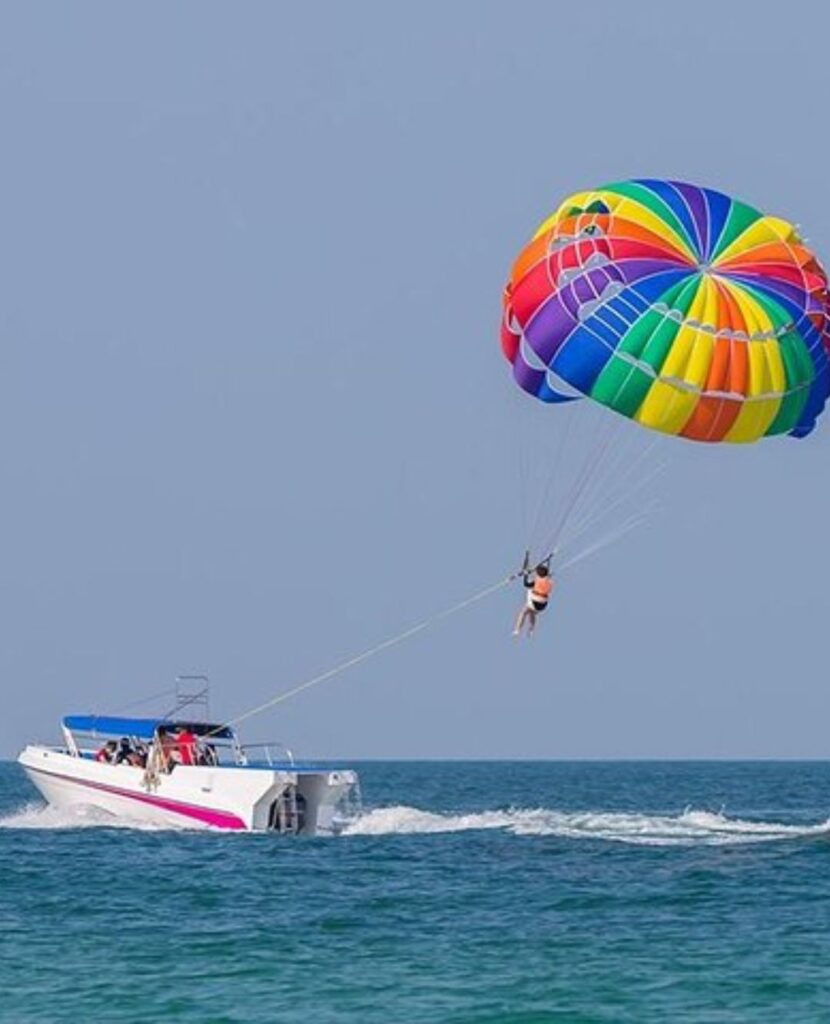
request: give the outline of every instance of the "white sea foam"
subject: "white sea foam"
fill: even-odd
[[[95,807],[81,806],[70,808],[58,808],[38,803],[30,803],[5,816],[0,818],[0,829],[54,830],[104,827],[111,828],[137,829],[145,831],[181,830],[173,825],[163,825],[119,819]]]
[[[420,835],[489,830],[500,830],[519,837],[555,837],[578,840],[590,839],[649,846],[733,845],[825,836],[830,836],[830,820],[815,825],[800,825],[732,818],[723,813],[688,808],[677,816],[595,811],[567,812],[541,808],[533,809],[514,808],[465,813],[436,813],[408,806],[396,805],[368,810],[344,822],[339,832],[346,836]],[[54,830],[104,827],[158,831],[180,831],[174,826],[128,821],[116,818],[99,809],[88,807],[61,809],[32,802],[0,819],[0,829]]]
[[[730,818],[726,814],[688,808],[676,816],[595,811],[567,812],[545,809],[509,809],[460,814],[430,812],[407,806],[392,806],[369,810],[349,822],[343,830],[344,835],[432,834],[478,830],[499,829],[518,836],[551,836],[576,839],[591,839],[654,846],[745,844],[824,835],[830,835],[830,820],[810,827]]]

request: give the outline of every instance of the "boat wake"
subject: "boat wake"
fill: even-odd
[[[606,812],[564,812],[546,809],[506,809],[464,814],[434,813],[407,806],[391,806],[367,811],[347,824],[341,833],[348,836],[366,836],[451,833],[475,830],[501,830],[517,836],[549,836],[573,839],[589,839],[650,846],[732,845],[830,835],[830,821],[806,826],[729,818],[726,814],[688,808],[677,816]]]
[[[178,831],[187,830],[187,826],[162,825],[118,819],[97,808],[91,807],[59,808],[38,803],[30,803],[0,818],[0,829],[54,830],[88,828],[111,828],[150,831]]]
[[[371,809],[339,823],[338,834],[344,836],[433,835],[473,831],[498,830],[520,837],[554,837],[579,840],[589,839],[645,846],[734,845],[830,836],[830,820],[812,825],[797,825],[732,818],[722,813],[688,808],[677,816],[593,811],[565,812],[541,808],[495,810],[457,814],[432,812],[412,807],[400,805]],[[189,831],[186,823],[181,827],[121,820],[93,807],[63,809],[32,802],[0,818],[0,829],[54,830],[92,828],[138,829],[144,831]]]

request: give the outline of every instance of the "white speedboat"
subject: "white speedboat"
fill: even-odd
[[[357,797],[358,776],[354,771],[297,763],[283,746],[257,744],[258,758],[252,756],[253,747],[241,745],[232,727],[213,723],[162,719],[85,716],[68,716],[62,720],[63,746],[28,745],[17,759],[47,802],[61,808],[91,807],[125,821],[158,825],[311,835],[335,833],[349,802]]]

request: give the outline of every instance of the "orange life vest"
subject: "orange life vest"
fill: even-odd
[[[534,582],[532,589],[532,593],[535,598],[541,601],[548,601],[553,588],[552,580],[548,577],[537,577]]]

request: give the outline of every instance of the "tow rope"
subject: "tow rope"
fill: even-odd
[[[441,621],[480,601],[507,586],[522,575],[526,569],[524,563],[522,569],[480,590],[454,605],[407,629],[315,676],[226,722],[224,726],[236,726],[245,721],[288,700],[300,693],[322,683],[426,630]],[[526,554],[525,565],[529,558]]]

